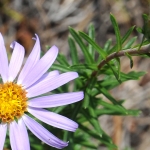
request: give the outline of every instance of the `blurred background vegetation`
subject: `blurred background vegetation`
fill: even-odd
[[[115,40],[115,35],[109,16],[110,12],[114,15],[118,23],[122,36],[127,31],[129,27],[135,25],[138,27],[142,27],[143,23],[142,14],[144,13],[149,14],[150,6],[148,0],[77,0],[40,0],[36,1],[26,0],[6,0],[4,1],[0,1],[0,32],[3,34],[8,52],[10,57],[11,52],[9,45],[14,39],[24,46],[26,50],[26,56],[28,56],[34,44],[34,40],[31,40],[35,33],[39,35],[41,43],[41,47],[43,51],[46,51],[46,45],[50,46],[55,45],[60,49],[60,52],[69,57],[68,34],[69,36],[68,26],[75,28],[75,30],[87,31],[88,26],[91,22],[94,24],[96,31],[96,41],[102,48],[105,42],[111,37],[113,43]],[[131,150],[130,147],[134,150],[149,150],[150,146],[150,93],[150,63],[149,59],[134,57],[134,65],[133,70],[143,70],[148,73],[138,81],[129,81],[120,85],[118,88],[112,90],[111,93],[115,98],[119,99],[121,98],[126,99],[125,107],[129,109],[133,108],[142,110],[142,114],[138,117],[126,116],[128,117],[116,116],[103,116],[99,118],[102,128],[112,137],[115,144],[119,146],[119,150]],[[121,58],[122,64],[122,71],[127,72],[131,71],[130,69],[129,60],[126,58]],[[135,29],[132,36],[137,36],[137,41],[142,41],[142,35],[139,35]],[[106,150],[102,146],[100,150]],[[82,61],[82,54],[80,58]]]

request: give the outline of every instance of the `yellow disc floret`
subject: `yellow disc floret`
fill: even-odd
[[[8,82],[4,84],[0,84],[0,120],[4,123],[9,123],[13,121],[14,119],[18,119],[19,118],[23,115],[27,108],[27,101],[26,92],[22,87],[22,86],[16,84],[11,82]]]

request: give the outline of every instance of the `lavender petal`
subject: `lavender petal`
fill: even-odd
[[[22,118],[18,120],[18,125],[21,135],[21,136],[23,140],[22,141],[24,146],[24,150],[30,150],[29,138],[28,135],[26,127]]]
[[[59,139],[52,134],[46,129],[41,125],[33,119],[26,115],[25,116],[24,114],[23,119],[26,125],[32,133],[40,139],[40,140],[49,145],[56,148],[61,149],[67,146],[68,146],[68,142],[65,142]]]
[[[3,82],[7,82],[8,80],[8,60],[6,51],[3,38],[0,32],[0,72]]]
[[[55,60],[57,56],[58,52],[58,50],[56,46],[52,46],[50,50],[48,50],[48,51],[35,65],[32,69],[32,70],[29,74],[28,72],[28,76],[26,76],[22,83],[22,85],[26,88],[27,88],[34,83],[48,70]]]
[[[27,89],[32,87],[39,83],[39,82],[42,83],[43,81],[47,81],[53,78],[54,77],[59,75],[59,71],[55,70],[44,74],[42,77],[29,87]]]
[[[58,128],[74,132],[78,127],[78,124],[75,122],[71,120],[66,117],[60,115],[46,110],[44,109],[36,108],[28,107],[28,112],[29,112],[34,116],[40,120],[48,124]]]
[[[28,101],[28,106],[39,108],[47,108],[60,106],[69,104],[77,102],[83,99],[84,97],[84,93],[82,92],[71,92],[71,93],[55,94],[53,95],[40,97],[32,99]]]
[[[41,48],[40,47],[40,43],[38,35],[35,34],[36,38],[35,39],[36,41],[34,46],[25,64],[21,72],[20,71],[20,75],[19,75],[17,83],[19,84],[23,84],[21,83],[23,82],[25,77],[29,74],[31,70],[39,60],[40,58],[40,52]]]
[[[25,50],[24,50],[23,46],[22,46],[18,43],[17,42],[13,42],[11,45],[12,48],[14,48],[11,58],[9,66],[9,71],[8,80],[12,82],[16,77],[21,67],[24,57]]]
[[[14,150],[30,150],[30,148],[28,136],[26,128],[24,123],[21,118],[20,120],[19,118],[18,125],[15,121],[11,122],[9,127],[10,127],[9,135],[10,137],[11,148]]]
[[[7,124],[0,124],[0,150],[2,150],[3,149],[6,136],[7,126]]]
[[[53,90],[61,86],[74,79],[78,77],[78,74],[75,72],[66,72],[68,73],[64,73],[49,80],[47,80],[37,84],[34,86],[28,89],[27,90],[28,94],[27,92],[27,97],[29,97],[29,98],[43,94]]]

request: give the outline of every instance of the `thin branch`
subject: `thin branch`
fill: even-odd
[[[108,56],[107,57],[104,61],[103,59],[98,66],[98,70],[93,71],[90,78],[88,80],[86,84],[86,86],[90,83],[91,79],[97,76],[98,74],[98,73],[102,67],[113,59],[116,58],[124,56],[126,56],[126,52],[127,53],[132,56],[140,55],[142,54],[146,54],[150,53],[150,48],[148,48],[150,45],[149,43],[148,45],[142,46],[140,50],[138,50],[138,48],[131,49],[119,51],[120,52],[115,52],[111,54]]]
[[[150,49],[147,47],[150,45],[146,45],[146,46],[141,47],[141,50],[138,50],[138,48],[131,49],[119,51],[120,52],[115,52],[109,55],[106,59],[107,60],[102,60],[100,64],[98,66],[98,70],[99,70],[106,64],[113,59],[116,58],[124,56],[126,56],[125,52],[126,53],[127,53],[132,56],[138,55],[145,54],[150,52]]]

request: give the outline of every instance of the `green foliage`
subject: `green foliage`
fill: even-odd
[[[125,116],[129,115],[138,116],[141,112],[138,110],[129,110],[124,107],[123,104],[125,100],[118,100],[111,95],[109,91],[110,90],[118,86],[122,83],[129,80],[137,80],[146,73],[142,72],[137,72],[133,71],[126,74],[121,71],[121,66],[122,60],[118,57],[116,57],[114,53],[118,54],[119,53],[124,52],[122,56],[128,57],[130,61],[129,66],[130,64],[131,69],[133,67],[132,50],[133,48],[137,48],[137,55],[139,55],[138,50],[140,43],[134,46],[133,44],[136,42],[138,36],[130,38],[135,26],[133,26],[121,37],[119,28],[116,20],[114,16],[110,13],[110,19],[112,23],[116,37],[116,44],[113,46],[110,38],[104,45],[104,49],[95,42],[95,32],[94,25],[91,23],[88,29],[88,34],[80,31],[75,31],[73,28],[69,27],[69,30],[71,35],[68,39],[69,46],[71,59],[71,64],[69,64],[66,58],[62,54],[58,56],[57,60],[58,64],[53,64],[52,70],[56,69],[62,72],[73,71],[77,71],[80,77],[75,81],[74,87],[74,91],[84,90],[84,100],[72,105],[60,107],[52,110],[58,112],[78,122],[79,128],[74,134],[66,131],[64,133],[63,140],[70,140],[69,146],[64,149],[67,150],[74,149],[76,150],[84,148],[88,150],[97,149],[102,143],[109,149],[116,149],[117,147],[112,140],[101,127],[100,123],[98,118],[103,115],[114,115]],[[64,92],[68,90],[67,87],[63,86],[53,92],[57,93],[58,90]],[[81,50],[84,56],[84,60],[80,61],[78,52],[81,48]],[[149,44],[149,41],[144,41],[141,46]],[[98,76],[103,75],[103,77],[99,81]],[[90,141],[94,139],[95,143]],[[95,56],[99,56],[97,60]],[[102,97],[98,95],[103,95]],[[127,51],[130,49],[131,51]],[[107,58],[111,57],[111,59]]]
[[[121,39],[120,32],[117,22],[115,18],[111,13],[110,15],[110,19],[112,23],[115,33],[116,37],[116,47],[117,51],[120,51],[122,48],[122,44]]]

